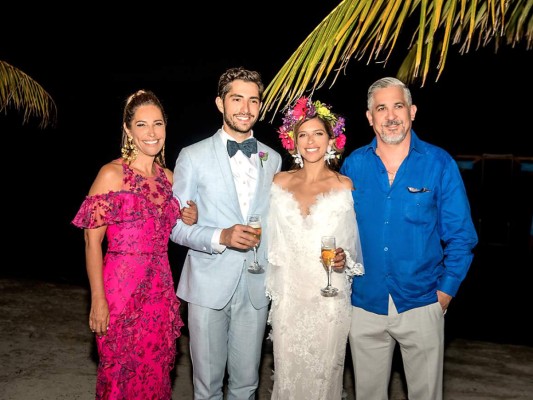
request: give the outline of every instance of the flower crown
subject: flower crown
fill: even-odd
[[[287,150],[294,150],[294,129],[296,124],[301,121],[312,118],[318,115],[321,119],[327,121],[333,129],[335,140],[335,147],[340,150],[344,148],[346,141],[346,137],[344,133],[345,129],[345,118],[336,115],[330,111],[331,107],[317,100],[313,102],[310,98],[304,96],[299,98],[296,102],[293,108],[289,108],[286,112],[282,120],[283,124],[278,130],[282,145]]]

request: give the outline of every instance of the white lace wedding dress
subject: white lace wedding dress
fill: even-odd
[[[340,400],[343,392],[343,378],[347,341],[351,318],[351,280],[353,275],[361,275],[364,271],[351,190],[334,190],[318,196],[308,215],[302,215],[298,204],[291,193],[273,183],[271,193],[268,226],[269,268],[266,279],[267,294],[272,300],[268,322],[272,328],[269,336],[273,343],[274,367],[274,385],[271,399],[284,400]],[[336,297],[323,297],[319,290],[327,284],[327,276],[320,260],[320,238],[325,235],[335,236],[337,247],[342,247],[348,255],[347,260],[348,269],[343,273],[332,272],[332,284],[340,290]]]

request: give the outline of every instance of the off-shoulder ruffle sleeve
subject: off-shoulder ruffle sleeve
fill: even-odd
[[[141,196],[134,193],[120,191],[122,192],[111,192],[104,194],[100,194],[86,197],[72,222],[76,226],[80,228],[93,229],[106,225],[110,225],[122,222],[128,222],[144,218],[148,218],[158,212],[154,205]],[[179,214],[179,203],[172,206],[173,211],[177,207],[177,211]]]

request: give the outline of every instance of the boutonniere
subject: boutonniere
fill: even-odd
[[[258,154],[261,163],[261,167],[263,167],[263,161],[267,161],[268,159],[268,152],[262,152],[261,150]]]

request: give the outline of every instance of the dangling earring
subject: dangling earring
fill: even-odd
[[[326,161],[328,165],[330,164],[330,160],[335,158],[336,157],[335,152],[336,154],[335,150],[333,150],[331,145],[328,145],[327,150],[324,156],[324,160]]]
[[[162,150],[161,150],[157,156],[156,155],[155,161],[159,163],[160,166],[165,167],[166,167],[165,154],[165,144],[163,144]]]
[[[128,162],[130,163],[135,160],[138,154],[138,150],[136,146],[133,141],[133,138],[130,136],[128,134],[126,140],[121,149],[122,157],[124,159]]]
[[[292,154],[293,160],[293,162],[301,168],[303,168],[303,160],[298,150],[297,153],[293,155]]]

